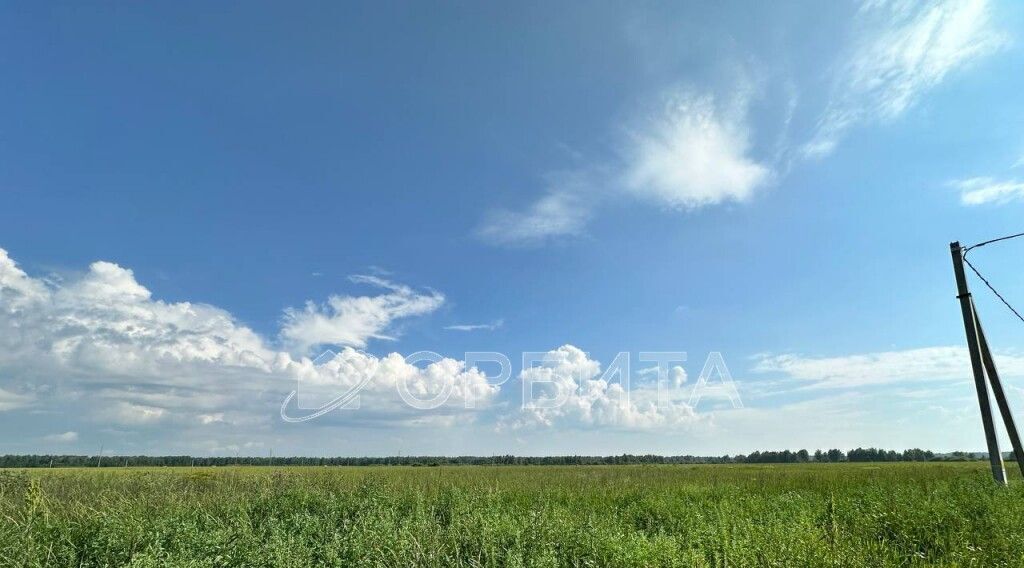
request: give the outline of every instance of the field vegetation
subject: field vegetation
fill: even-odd
[[[903,463],[563,466],[78,468],[0,471],[0,566],[389,566],[402,565],[511,566],[1021,566],[1024,560],[1024,488],[1018,475],[1009,489],[995,487],[984,463]]]

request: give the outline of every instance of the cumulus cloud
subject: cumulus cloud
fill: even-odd
[[[0,308],[11,314],[16,313],[26,305],[45,297],[48,290],[42,282],[29,278],[25,272],[21,270],[9,256],[6,250],[0,248],[0,303]]]
[[[647,429],[659,427],[678,427],[695,422],[698,418],[693,408],[681,400],[684,395],[675,388],[663,389],[659,400],[658,385],[643,385],[627,390],[620,381],[612,382],[615,377],[602,376],[600,363],[575,346],[567,345],[545,353],[538,364],[523,370],[520,375],[524,390],[524,403],[521,411],[506,419],[505,425],[513,428],[567,426],[574,427],[604,426],[631,429]],[[673,373],[674,378],[679,379],[678,373]]]
[[[396,353],[379,358],[350,348],[346,348],[325,360],[312,361],[306,358],[299,360],[286,360],[284,371],[297,378],[299,408],[319,409],[339,396],[357,389],[361,400],[369,399],[372,403],[360,406],[370,413],[397,413],[405,402],[398,396],[380,396],[398,392],[399,386],[412,402],[428,401],[444,393],[448,408],[461,408],[487,402],[497,394],[498,387],[488,384],[486,375],[475,368],[467,368],[464,362],[448,358],[441,358],[421,367],[407,362],[406,358]]]
[[[444,295],[432,290],[418,292],[407,286],[397,284],[375,276],[355,276],[350,278],[354,282],[373,286],[383,289],[387,292],[376,296],[331,296],[323,306],[308,301],[304,309],[288,309],[285,313],[285,319],[280,336],[286,344],[298,352],[307,353],[316,346],[331,345],[365,347],[369,339],[394,339],[385,333],[394,320],[427,314],[437,310],[445,301]]]
[[[1013,201],[1024,200],[1024,182],[1016,180],[998,180],[988,177],[975,177],[967,179],[951,181],[950,185],[960,191],[961,204],[968,206],[974,206],[988,204],[1003,204]]]
[[[908,383],[923,381],[944,381],[967,380],[973,376],[966,347],[944,346],[897,351],[871,353],[834,357],[809,357],[795,354],[763,355],[757,361],[753,369],[757,372],[780,373],[790,378],[804,382],[807,386],[817,388],[852,388],[873,385]],[[1001,375],[1011,377],[1024,375],[1024,357],[1013,353],[1001,353],[994,356]]]
[[[669,368],[666,373],[666,378],[672,387],[678,388],[683,386],[688,381],[688,374],[682,366],[677,365]],[[658,380],[661,369],[657,365],[639,370],[637,374],[647,379]]]
[[[94,262],[84,274],[55,284],[28,275],[0,248],[0,412],[30,407],[46,411],[82,408],[82,417],[107,425],[141,428],[153,426],[206,427],[227,424],[246,427],[273,422],[284,396],[298,385],[324,390],[339,390],[370,377],[361,396],[374,419],[402,421],[422,416],[400,400],[396,387],[399,382],[420,395],[446,387],[453,394],[438,413],[452,415],[465,411],[467,399],[479,407],[486,405],[496,392],[482,374],[447,358],[422,367],[408,364],[399,353],[378,357],[346,348],[336,359],[322,364],[280,350],[221,308],[187,302],[169,303],[154,298],[129,269],[107,262]],[[383,294],[371,297],[332,297],[325,312],[315,309],[289,316],[286,337],[301,343],[345,342],[360,343],[371,337],[382,337],[392,319],[431,312],[444,300],[437,292],[418,293],[409,288],[371,277],[356,279],[385,289]],[[365,414],[346,415],[356,421]]]
[[[625,186],[635,194],[675,208],[692,209],[732,201],[741,202],[749,199],[756,189],[764,185],[770,179],[771,169],[750,157],[750,135],[746,122],[746,101],[742,99],[725,106],[710,95],[699,96],[691,93],[681,93],[673,96],[663,113],[650,118],[632,133],[624,175]]]
[[[848,129],[856,124],[873,120],[892,120],[916,103],[923,93],[939,84],[952,72],[996,51],[1007,43],[1005,36],[993,28],[988,0],[945,0],[936,2],[871,1],[864,4],[858,14],[853,46],[837,69],[831,98],[813,137],[802,149],[805,156],[818,157],[830,154]]]

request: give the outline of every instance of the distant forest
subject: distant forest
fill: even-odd
[[[484,457],[474,456],[312,457],[219,457],[171,456],[3,455],[0,459],[0,468],[168,466],[231,466],[238,465],[261,466],[426,466],[457,465],[588,465],[655,464],[796,463],[962,461],[982,459],[986,457],[983,453],[954,452],[947,454],[937,454],[929,450],[909,449],[901,452],[872,448],[857,448],[846,452],[838,449],[820,450],[811,453],[806,450],[792,451],[756,451],[748,455],[700,456],[685,455],[675,456],[649,455],[589,456],[552,456],[536,457],[505,455]]]

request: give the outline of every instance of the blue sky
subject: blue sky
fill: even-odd
[[[194,3],[159,5],[6,4],[0,18],[0,342],[0,452],[138,453],[372,455],[403,453],[733,453],[764,449],[868,446],[978,449],[983,445],[946,245],[1023,231],[1024,185],[1023,8],[1013,2],[937,2],[795,3],[784,6],[680,3],[498,5]],[[982,315],[1017,409],[1024,405],[1024,329],[974,281]],[[368,379],[359,409],[338,409],[314,421],[291,424],[280,419],[280,402],[304,379],[332,393]],[[745,406],[741,409],[707,399],[692,407],[690,393],[710,351],[722,352]],[[552,352],[542,366],[569,402],[557,409],[522,408],[523,351]],[[1021,245],[1007,244],[975,252],[974,260],[1012,298],[1024,299]],[[664,405],[651,405],[651,376],[636,359],[641,351],[687,351]],[[467,351],[502,351],[514,362],[511,380],[497,387],[461,360]],[[398,379],[430,393],[454,384],[453,398],[434,410],[409,409],[395,393]],[[620,352],[632,353],[634,397],[620,401],[613,380],[600,377]],[[433,366],[409,366],[402,357],[424,349],[450,359]],[[311,363],[326,347],[343,355],[329,366]]]

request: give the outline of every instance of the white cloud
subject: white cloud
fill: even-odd
[[[221,423],[226,423],[223,411],[218,413],[206,414],[200,414],[198,417],[200,423],[204,425],[216,424]]]
[[[790,378],[805,382],[809,386],[819,388],[854,388],[860,386],[936,381],[971,380],[972,374],[967,348],[952,346],[920,348],[902,351],[879,352],[836,357],[809,357],[793,354],[760,356],[753,368],[754,372],[781,373]],[[994,357],[1001,376],[1013,377],[1024,376],[1024,357],[1013,353],[997,353]]]
[[[348,347],[325,362],[317,364],[306,358],[299,360],[286,359],[282,370],[299,381],[298,402],[302,408],[314,409],[361,384],[367,385],[360,392],[360,399],[366,401],[360,408],[369,413],[400,413],[402,404],[396,393],[400,382],[408,393],[418,400],[428,400],[445,389],[451,389],[446,405],[451,408],[464,408],[469,400],[483,407],[498,393],[498,387],[487,384],[487,377],[476,368],[466,368],[465,363],[446,357],[422,367],[411,365],[400,354],[392,353],[383,357],[376,357]]]
[[[487,243],[505,246],[537,246],[557,239],[582,235],[599,207],[629,195],[675,209],[690,210],[727,203],[746,203],[756,192],[786,174],[794,158],[789,150],[788,133],[797,105],[796,87],[790,83],[772,158],[759,158],[753,130],[749,117],[750,101],[763,93],[762,74],[755,70],[743,70],[728,91],[721,88],[670,91],[668,105],[626,125],[627,138],[613,149],[620,159],[606,160],[599,169],[591,165],[550,175],[542,196],[522,210],[497,209],[487,213],[475,234]],[[896,1],[865,1],[853,22],[852,40],[834,68],[830,97],[811,138],[794,153],[808,158],[830,155],[849,128],[865,122],[893,120],[910,108],[926,93],[955,72],[1007,45],[1006,35],[994,30],[988,0],[941,0],[934,2]]]
[[[676,365],[668,369],[666,377],[672,387],[677,388],[681,387],[687,382],[688,378],[687,373],[683,367]],[[654,366],[642,369],[636,373],[642,377],[654,380],[658,378],[659,366]]]
[[[34,400],[33,396],[29,394],[21,394],[13,392],[0,388],[0,412],[23,408],[31,405]]]
[[[649,119],[633,133],[626,152],[627,162],[624,174],[624,185],[635,194],[676,208],[691,209],[732,201],[741,202],[750,198],[755,190],[764,185],[771,177],[771,169],[749,157],[749,130],[746,124],[747,103],[743,98],[724,107],[712,97],[682,93],[674,96],[663,113]]]
[[[94,262],[85,274],[56,284],[28,276],[0,248],[0,411],[32,407],[34,411],[57,411],[103,424],[133,428],[162,425],[183,429],[228,424],[247,429],[276,423],[280,404],[301,379],[304,386],[341,393],[367,376],[370,380],[361,395],[366,413],[347,413],[338,420],[408,421],[425,415],[402,404],[395,386],[403,379],[413,393],[426,393],[450,383],[453,395],[436,413],[446,415],[473,414],[464,403],[471,398],[478,408],[486,407],[497,391],[480,372],[448,358],[421,368],[409,364],[398,354],[377,357],[346,349],[334,360],[322,365],[271,347],[263,337],[235,320],[230,313],[210,305],[158,301],[127,269],[108,262]],[[346,338],[354,342],[381,335],[393,319],[427,313],[439,306],[444,296],[435,292],[421,293],[373,277],[356,279],[385,288],[386,293],[375,297],[333,297],[326,314],[294,315],[289,320],[296,339],[319,342]],[[324,318],[322,335],[306,318]]]
[[[15,313],[26,305],[45,297],[47,293],[46,287],[42,282],[29,278],[25,272],[21,270],[9,256],[6,250],[0,248],[0,307],[9,314]]]
[[[504,326],[504,319],[499,319],[493,322],[485,324],[460,324],[445,326],[443,329],[455,331],[493,331]]]
[[[1002,204],[1017,200],[1024,200],[1024,181],[1012,180],[998,180],[988,177],[976,177],[967,179],[950,182],[951,186],[961,191],[960,197],[962,205],[973,206],[987,204]]]
[[[942,82],[949,73],[997,50],[1006,44],[1006,37],[993,29],[989,3],[985,0],[945,0],[936,2],[881,1],[864,3],[857,17],[853,47],[836,71],[832,96],[813,137],[802,149],[806,157],[820,157],[832,152],[848,128],[865,121],[894,119],[915,104],[922,94]]]
[[[576,236],[582,234],[600,197],[593,185],[591,177],[581,171],[555,172],[545,176],[546,193],[524,211],[501,209],[490,211],[476,229],[476,235],[486,243],[502,246],[536,246],[557,238]]]
[[[105,419],[121,425],[134,426],[156,424],[169,417],[169,411],[164,408],[133,403],[125,401],[118,401],[111,406],[107,408],[102,412],[101,416]]]
[[[375,276],[353,276],[351,280],[385,289],[387,293],[374,296],[331,296],[323,307],[309,301],[303,310],[291,309],[286,310],[285,321],[281,331],[281,338],[288,346],[301,353],[308,353],[312,347],[324,345],[337,345],[365,347],[369,339],[393,339],[385,333],[394,320],[431,313],[440,307],[445,301],[444,294],[434,291],[417,292],[407,286],[396,284]]]
[[[524,395],[525,403],[520,411],[505,419],[505,424],[513,428],[567,426],[583,427],[606,426],[628,429],[648,429],[662,427],[679,427],[699,421],[695,411],[683,401],[684,394],[673,388],[663,390],[659,405],[657,385],[639,385],[631,390],[627,398],[624,386],[601,376],[601,365],[575,346],[566,345],[545,354],[541,363],[521,371],[520,378],[524,385],[524,393],[532,393],[532,399]],[[674,377],[679,380],[679,373],[674,373]]]
[[[771,168],[750,157],[750,133],[747,121],[749,87],[744,83],[724,102],[711,95],[698,95],[688,91],[671,90],[664,107],[633,122],[618,152],[621,160],[609,165],[554,172],[545,177],[545,194],[523,211],[500,209],[489,212],[476,231],[477,236],[490,244],[506,246],[537,246],[555,239],[582,235],[598,207],[606,202],[627,197],[640,198],[673,208],[692,209],[728,202],[744,202],[773,177]]]
[[[74,431],[69,431],[62,433],[48,435],[44,437],[44,441],[58,443],[69,443],[77,441],[79,437],[78,433]]]

